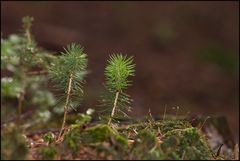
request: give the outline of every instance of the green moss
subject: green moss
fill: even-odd
[[[120,135],[116,135],[115,138],[117,143],[121,144],[122,145],[127,146],[128,144],[128,142],[126,138]]]
[[[178,138],[176,138],[178,137],[173,135],[171,136],[170,136],[166,139],[164,141],[161,145],[162,150],[166,152],[167,151],[171,151],[171,149],[177,148],[177,145],[178,147],[180,143],[178,142],[180,142]]]
[[[84,138],[83,142],[86,143],[97,143],[106,141],[111,138],[115,139],[118,142],[124,145],[127,145],[127,138],[126,140],[123,136],[119,135],[117,131],[113,130],[110,126],[101,124],[98,125],[90,128],[89,128],[84,131],[82,135],[82,138]]]
[[[50,145],[46,147],[42,147],[38,149],[38,155],[39,159],[44,160],[53,160],[55,157],[57,153],[56,147],[54,145]]]
[[[68,153],[78,154],[74,152],[79,152],[79,148],[82,144],[85,148],[90,147],[96,149],[97,157],[108,159],[109,155],[113,159],[130,159],[153,160],[176,160],[185,159],[189,160],[196,159],[204,160],[209,159],[213,159],[210,150],[204,137],[198,129],[191,126],[187,121],[179,120],[167,120],[153,123],[152,126],[146,126],[144,129],[140,124],[141,128],[136,128],[135,133],[131,138],[135,142],[132,144],[128,144],[128,140],[126,136],[122,136],[119,132],[109,126],[105,124],[99,124],[95,126],[86,128],[82,131],[78,128],[72,128],[65,136],[64,142],[65,148],[66,147],[64,151]],[[161,132],[161,135],[159,137],[159,133],[158,128]],[[73,159],[75,156],[73,154]],[[128,128],[124,130],[128,130]]]
[[[82,133],[81,137],[83,142],[85,146],[90,146],[90,145],[94,146],[97,150],[97,154],[100,155],[102,156],[100,157],[107,159],[108,156],[110,156],[114,159],[122,159],[127,156],[128,144],[128,139],[121,135],[116,131],[109,126],[104,124],[100,124],[93,127],[88,128]]]
[[[162,150],[166,153],[168,157],[171,156],[178,156],[179,158],[190,159],[199,159],[201,160],[212,159],[210,150],[205,141],[203,137],[196,128],[192,127],[184,129],[168,131],[165,136],[161,145]]]
[[[148,129],[145,129],[141,130],[138,134],[135,139],[135,143],[134,146],[137,146],[144,145],[144,148],[149,149],[153,148],[155,146],[156,142],[156,135],[152,130]]]
[[[148,159],[146,160],[152,159],[156,159],[161,158],[162,155],[160,151],[154,150],[155,146],[157,142],[156,137],[156,135],[154,131],[148,128],[140,131],[139,132],[134,139],[135,141],[133,145],[132,146],[132,152],[131,150],[132,158],[130,159]]]
[[[112,130],[109,126],[105,125],[99,125],[86,129],[82,135],[83,139],[84,138],[83,142],[90,143],[96,143],[105,141],[105,140],[111,136],[113,136],[117,133],[116,132]]]
[[[75,128],[71,130],[64,136],[64,144],[66,148],[71,150],[74,153],[78,151],[79,149],[80,139],[81,137],[79,128]]]
[[[167,133],[169,131],[176,129],[183,129],[191,127],[190,123],[186,121],[182,120],[167,120],[163,121],[157,122],[155,126],[159,127],[162,133]]]

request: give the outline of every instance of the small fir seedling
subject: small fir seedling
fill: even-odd
[[[55,84],[56,89],[57,89],[63,92],[61,95],[60,100],[65,102],[64,103],[64,114],[62,126],[58,138],[60,138],[63,132],[65,125],[67,114],[69,107],[74,108],[79,105],[81,97],[82,97],[83,93],[83,88],[84,78],[87,72],[86,70],[87,66],[87,56],[84,52],[82,47],[77,44],[73,43],[69,45],[68,44],[67,48],[64,48],[65,52],[62,53],[62,55],[56,58],[53,63],[49,70],[49,73],[50,77]]]
[[[52,93],[47,89],[47,85],[46,68],[49,66],[50,62],[54,56],[48,51],[38,46],[32,34],[31,29],[33,21],[33,17],[26,16],[22,18],[22,27],[21,32],[16,34],[12,34],[7,38],[1,38],[1,71],[5,71],[2,73],[9,73],[5,74],[1,77],[1,105],[6,108],[9,106],[16,106],[17,112],[17,121],[20,126],[23,122],[22,117],[25,115],[21,115],[27,107],[34,106],[40,107],[35,111],[42,112],[47,111],[47,107],[53,105],[49,102],[39,101],[44,99],[43,96],[52,96]],[[5,102],[9,99],[17,99],[17,106],[14,101],[10,102],[11,101]],[[32,117],[36,117],[35,121],[40,120],[36,112]],[[49,101],[51,99],[54,103],[54,97],[49,97]],[[40,97],[39,93],[44,93]],[[3,115],[7,117],[7,114]],[[28,101],[25,99],[28,98]]]
[[[112,55],[111,55],[105,70],[106,82],[106,87],[112,97],[108,100],[103,100],[103,103],[107,105],[107,104],[111,106],[112,108],[111,114],[108,121],[108,125],[111,125],[113,119],[117,111],[123,113],[125,116],[124,108],[129,107],[129,105],[131,101],[130,96],[124,93],[124,90],[131,85],[131,81],[127,79],[130,76],[134,76],[134,71],[135,64],[133,64],[133,57],[127,57],[126,55],[124,56],[121,54],[114,54]]]

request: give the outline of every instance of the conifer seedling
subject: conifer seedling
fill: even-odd
[[[116,112],[123,113],[125,116],[124,108],[128,107],[131,101],[130,96],[123,92],[131,85],[131,81],[127,79],[130,76],[134,76],[134,71],[135,64],[133,64],[133,57],[127,57],[126,55],[124,56],[121,54],[114,54],[112,55],[111,55],[108,61],[108,63],[105,69],[106,83],[106,87],[107,89],[113,97],[109,100],[108,101],[104,100],[106,104],[106,102],[110,103],[112,108],[111,113],[111,114],[108,121],[108,125],[111,125],[113,119],[116,113]]]
[[[87,56],[84,52],[82,47],[77,44],[73,43],[69,45],[68,45],[66,49],[64,48],[65,52],[62,53],[62,55],[56,58],[53,63],[49,70],[49,73],[50,77],[55,84],[56,89],[60,90],[62,93],[60,98],[61,99],[59,100],[64,102],[64,113],[62,125],[58,138],[60,138],[63,132],[65,125],[67,114],[69,107],[73,108],[73,109],[79,105],[81,98],[83,94],[83,88],[84,78],[87,72],[86,70],[87,66]]]
[[[1,71],[5,71],[11,74],[4,74],[1,78],[1,98],[12,98],[18,100],[17,107],[17,116],[18,124],[21,125],[23,120],[22,119],[24,111],[29,107],[33,105],[39,107],[37,110],[45,110],[48,105],[44,104],[44,108],[40,107],[44,103],[40,101],[42,97],[38,97],[38,93],[45,93],[45,95],[52,95],[48,90],[45,85],[47,78],[44,74],[46,74],[46,68],[49,66],[50,62],[54,57],[50,52],[40,47],[37,43],[32,34],[32,29],[33,17],[26,16],[22,18],[22,27],[21,32],[16,34],[12,34],[7,38],[1,38]],[[15,106],[14,102],[10,103]],[[4,107],[7,104],[3,103]],[[25,100],[28,98],[28,101]]]

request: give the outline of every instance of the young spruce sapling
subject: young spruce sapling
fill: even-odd
[[[111,114],[108,121],[108,125],[111,125],[113,119],[117,111],[125,115],[124,108],[125,110],[127,106],[128,108],[131,101],[130,96],[125,93],[124,92],[125,89],[131,85],[131,81],[127,79],[130,76],[134,76],[135,66],[135,64],[133,64],[133,57],[127,57],[126,55],[124,56],[121,54],[112,54],[114,55],[110,55],[110,60],[109,58],[108,63],[105,69],[106,83],[106,87],[107,89],[113,97],[109,100],[108,101],[104,100],[102,101],[106,101],[104,103],[108,102],[108,105],[111,104],[112,110],[111,109]]]
[[[60,100],[65,102],[64,103],[64,113],[62,125],[58,138],[58,140],[61,136],[63,132],[65,125],[67,114],[69,107],[73,108],[73,109],[78,106],[80,101],[83,94],[83,90],[84,78],[87,72],[86,67],[87,69],[87,56],[84,52],[82,47],[77,44],[73,43],[69,45],[68,45],[66,49],[64,48],[65,52],[62,53],[62,55],[56,58],[53,63],[49,70],[49,73],[50,77],[55,84],[56,89],[65,92],[61,94]]]

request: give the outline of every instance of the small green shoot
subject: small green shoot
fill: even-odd
[[[87,66],[87,56],[84,52],[82,47],[77,44],[73,43],[69,45],[68,45],[66,49],[64,49],[65,51],[62,55],[56,58],[53,63],[49,70],[49,73],[50,77],[55,84],[55,86],[58,90],[63,91],[63,95],[60,99],[65,101],[64,110],[64,114],[62,126],[59,134],[59,138],[60,138],[64,129],[68,110],[69,110],[69,107],[74,108],[79,105],[79,101],[83,94],[83,88],[84,78],[87,72],[86,70]]]
[[[128,95],[123,92],[128,87],[131,85],[131,81],[127,79],[130,76],[134,76],[134,71],[135,64],[133,64],[133,57],[128,57],[121,54],[114,54],[112,55],[111,55],[105,70],[106,82],[106,86],[107,90],[112,94],[110,95],[114,95],[114,101],[112,98],[110,101],[112,104],[112,110],[108,123],[109,126],[111,124],[117,110],[118,110],[125,114],[120,108],[124,108],[125,107],[129,104],[131,100]]]

